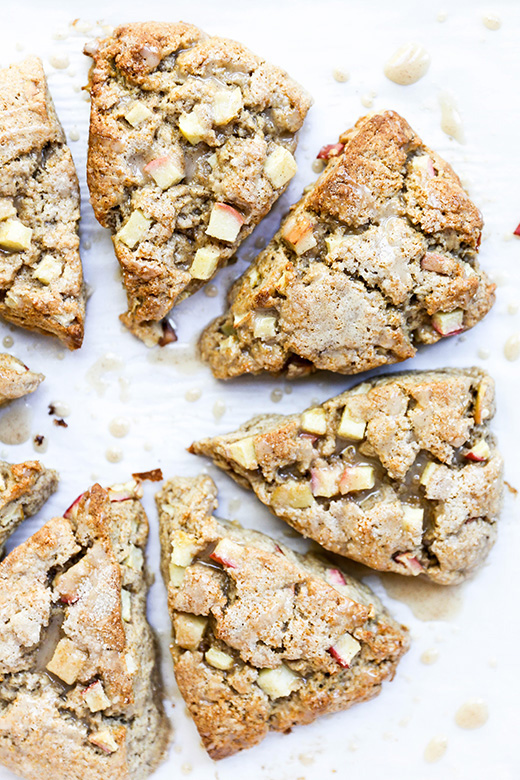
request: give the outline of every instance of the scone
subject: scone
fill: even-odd
[[[197,290],[223,266],[287,187],[296,170],[294,156],[298,133],[310,105],[310,98],[284,71],[271,65],[237,42],[207,35],[193,25],[149,22],[122,25],[109,37],[85,48],[94,61],[90,74],[91,114],[87,176],[94,212],[101,225],[111,229],[127,295],[129,311],[120,317],[132,333],[149,345],[166,342],[171,336],[163,320],[174,305]]]
[[[43,374],[32,371],[20,360],[6,352],[0,355],[0,407],[10,401],[34,392],[45,378]]]
[[[57,489],[59,477],[55,470],[45,468],[39,461],[29,461],[17,464],[10,464],[0,460],[0,560],[3,555],[5,541],[25,518],[36,514],[47,500]]]
[[[483,370],[473,369],[404,373],[368,380],[319,406],[291,416],[267,415],[256,417],[233,433],[194,443],[190,451],[209,456],[243,486],[248,487],[281,519],[328,549],[377,569],[408,575],[424,574],[439,584],[459,583],[481,565],[494,542],[503,488],[502,474],[503,462],[487,424],[495,413],[494,382]]]
[[[56,336],[71,349],[80,348],[83,339],[85,300],[81,262],[79,252],[79,190],[75,167],[49,93],[41,61],[33,56],[21,63],[0,70],[0,251],[0,317],[22,327]]]
[[[471,201],[451,167],[421,141],[404,119],[391,110],[363,118],[332,147],[325,147],[320,154],[329,160],[326,169],[284,220],[279,231],[230,291],[228,311],[207,327],[200,340],[201,353],[217,378],[225,379],[246,373],[283,372],[290,377],[324,369],[349,375],[412,358],[420,344],[429,344],[474,326],[488,311],[494,302],[494,286],[479,268],[476,260],[483,222],[479,211]]]
[[[212,517],[216,505],[216,488],[209,476],[191,479],[175,478],[166,483],[156,498],[159,512],[163,570],[174,634],[172,649],[176,680],[208,753],[217,760],[259,743],[271,729],[288,733],[294,725],[309,723],[320,715],[337,712],[379,694],[383,680],[393,678],[398,661],[408,646],[407,630],[392,619],[374,594],[343,571],[315,556],[296,554],[289,548],[260,533]]]
[[[146,598],[148,579],[144,566],[144,552],[149,526],[134,483],[105,490],[97,484],[76,500],[63,517],[54,518],[7,556],[0,566],[0,763],[28,780],[143,780],[163,758],[169,737],[169,726],[160,703],[153,636],[146,620]]]

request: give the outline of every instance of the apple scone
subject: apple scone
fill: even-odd
[[[147,575],[144,566],[144,550],[149,528],[135,482],[105,490],[97,484],[77,499],[64,516],[52,519],[24,543],[11,552],[0,565],[0,762],[28,780],[107,780],[141,780],[149,775],[164,756],[170,731],[159,697],[154,641],[146,616]]]
[[[265,535],[212,517],[217,504],[215,483],[208,477],[171,479],[156,496],[159,514],[163,570],[174,634],[172,649],[176,680],[209,755],[217,760],[259,743],[270,730],[288,732],[293,726],[312,722],[320,715],[337,712],[379,694],[383,680],[392,679],[399,659],[408,648],[407,629],[395,622],[372,592],[336,566],[310,554],[301,555]]]
[[[32,56],[21,63],[0,70],[0,316],[18,326],[56,336],[71,349],[79,348],[83,341],[85,301],[78,228],[80,215],[79,187],[73,160],[49,93],[41,61]]]
[[[403,118],[392,110],[364,117],[335,144],[322,149],[320,156],[328,161],[325,170],[283,221],[279,231],[230,291],[228,310],[207,327],[200,340],[201,355],[218,378],[224,379],[248,373],[284,373],[292,378],[321,368],[350,375],[412,357],[420,344],[430,344],[475,325],[494,303],[494,289],[476,261],[483,221],[451,167],[423,143]]]
[[[58,474],[55,470],[45,468],[39,461],[28,461],[17,464],[10,464],[4,461],[0,461],[0,560],[3,555],[5,541],[25,518],[36,514],[47,500],[57,489],[59,478]]]
[[[150,346],[170,339],[164,319],[174,305],[197,290],[223,266],[287,187],[296,170],[295,153],[297,137],[311,102],[304,90],[279,68],[272,66],[237,42],[208,35],[192,25],[148,22],[122,25],[109,37],[85,48],[94,61],[90,72],[91,116],[87,175],[93,209],[100,224],[112,230],[115,251],[120,264],[128,301],[128,311],[120,317],[131,332]]]
[[[481,565],[494,542],[503,488],[503,462],[487,424],[495,412],[493,380],[484,372],[477,368],[396,374],[368,380],[317,407],[289,416],[267,414],[255,418],[233,433],[193,443],[190,451],[208,456],[242,485],[251,489],[273,513],[327,549],[363,563],[375,569],[414,576],[422,573],[439,584],[453,584],[463,580]]]
[[[0,356],[0,407],[12,400],[22,397],[35,391],[45,378],[43,374],[32,371],[22,361],[7,353],[2,353]]]

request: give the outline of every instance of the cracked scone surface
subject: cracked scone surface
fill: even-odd
[[[0,71],[0,316],[22,327],[56,336],[71,349],[80,347],[83,339],[85,304],[82,269],[79,251],[79,188],[73,160],[48,90],[41,60],[31,58]]]
[[[370,590],[336,567],[313,555],[300,555],[265,535],[215,518],[212,513],[217,504],[215,483],[208,477],[171,479],[157,495],[162,553],[161,565],[167,589],[174,636],[172,648],[176,679],[208,753],[217,760],[259,743],[270,730],[289,731],[293,726],[312,722],[318,716],[343,710],[380,692],[382,682],[393,677],[399,659],[408,647],[407,629],[395,622]]]
[[[0,461],[0,558],[2,558],[5,541],[25,518],[36,514],[47,500],[57,489],[59,477],[55,470],[46,468],[38,461],[28,461],[17,464],[10,464],[4,461]]]
[[[237,42],[209,36],[192,25],[148,22],[118,26],[112,36],[85,48],[94,61],[90,74],[91,118],[87,175],[93,209],[100,223],[114,232],[113,240],[127,294],[128,310],[120,319],[138,337],[152,346],[164,338],[160,323],[175,304],[195,291],[224,265],[288,185],[297,168],[293,156],[299,131],[310,105],[310,98],[284,71],[264,61]]]
[[[158,698],[154,642],[146,617],[147,576],[144,567],[144,551],[148,530],[147,518],[138,499],[136,484],[105,490],[97,484],[75,501],[64,517],[54,518],[7,556],[0,566],[0,762],[29,780],[93,780],[146,778],[162,758],[169,738],[169,727]]]
[[[278,233],[229,292],[228,310],[205,329],[199,342],[202,356],[217,377],[223,379],[247,373],[284,372],[291,378],[320,368],[350,375],[412,357],[419,346],[474,326],[494,303],[494,287],[480,269],[476,260],[483,222],[451,167],[423,143],[402,117],[391,111],[362,118],[334,144],[326,169],[288,214]]]
[[[22,397],[35,391],[45,378],[43,374],[30,370],[22,361],[7,353],[2,353],[0,356],[0,407],[12,400]]]
[[[424,574],[439,584],[459,583],[481,565],[494,542],[503,489],[503,461],[487,425],[495,410],[493,381],[484,371],[474,369],[397,374],[370,380],[298,416],[267,415],[256,417],[233,433],[194,443],[190,451],[212,457],[215,463],[248,488],[279,517],[326,548],[376,569],[408,575]]]

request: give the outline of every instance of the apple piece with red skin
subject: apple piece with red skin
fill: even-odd
[[[236,239],[244,222],[244,217],[238,211],[228,204],[221,202],[216,202],[213,206],[210,216],[209,223],[205,234],[226,242],[233,243]]]
[[[417,557],[408,552],[406,553],[402,553],[394,556],[394,560],[399,563],[405,566],[413,575],[417,575],[424,572],[424,567],[417,558]]]
[[[240,550],[240,545],[237,544],[227,539],[221,539],[209,557],[213,560],[225,567],[232,568],[239,568],[239,564],[233,559],[233,554]]]
[[[342,668],[349,668],[352,660],[359,652],[361,648],[360,643],[348,632],[339,638],[333,646],[327,650],[330,654],[338,663]]]
[[[426,252],[421,261],[421,268],[424,270],[430,271],[444,275],[449,275],[456,269],[457,265],[453,258],[448,257],[435,252]]]
[[[282,236],[291,246],[298,255],[303,254],[316,245],[316,240],[313,233],[313,223],[308,219],[301,215],[289,217],[282,228]]]
[[[366,465],[358,465],[356,466],[347,466],[343,472],[339,484],[339,490],[343,495],[352,492],[374,488],[375,481],[374,470],[372,466]]]
[[[438,312],[432,316],[432,326],[442,337],[455,335],[464,331],[463,320],[464,313],[462,309],[457,309],[451,312]]]
[[[333,157],[339,156],[344,148],[344,144],[340,143],[325,145],[320,149],[317,155],[317,159],[322,159],[327,160]]]
[[[464,457],[470,461],[479,462],[483,462],[488,460],[490,456],[490,450],[489,446],[486,441],[482,439],[473,446],[470,450],[466,452]]]
[[[316,496],[329,498],[339,493],[339,489],[340,480],[344,471],[344,467],[342,463],[331,465],[319,468],[317,467],[311,469],[311,490],[313,495]]]
[[[77,497],[67,509],[64,513],[64,517],[68,519],[73,516],[73,512],[78,506],[81,500],[85,494],[85,492],[84,492]]]
[[[516,236],[520,236],[520,222],[513,232],[514,235]]]
[[[326,570],[326,578],[329,584],[339,586],[346,586],[346,581],[342,572],[338,569],[331,568]]]

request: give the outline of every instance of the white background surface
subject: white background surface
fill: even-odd
[[[147,2],[3,2],[0,35],[2,66],[34,53],[42,57],[59,115],[67,132],[80,139],[70,143],[82,187],[82,255],[86,279],[91,287],[83,349],[70,354],[55,341],[0,324],[0,340],[8,334],[15,340],[11,352],[48,377],[39,390],[25,401],[32,417],[31,439],[17,446],[0,445],[0,456],[15,463],[35,456],[31,440],[36,433],[48,437],[50,447],[41,460],[61,472],[60,489],[36,519],[27,522],[13,540],[19,542],[52,515],[59,514],[96,479],[105,485],[126,480],[132,472],[161,466],[165,475],[195,474],[207,465],[184,451],[194,438],[233,429],[256,412],[296,412],[355,383],[356,379],[326,375],[299,382],[275,404],[270,392],[287,384],[272,378],[217,382],[195,356],[194,346],[201,327],[222,310],[222,294],[255,253],[255,238],[272,236],[287,205],[298,199],[303,186],[316,177],[310,168],[317,151],[367,112],[360,99],[374,91],[374,109],[392,108],[402,113],[424,140],[454,165],[486,219],[480,262],[497,282],[497,303],[484,322],[464,335],[425,349],[404,368],[481,365],[497,380],[498,413],[494,423],[506,460],[506,478],[520,489],[518,408],[520,384],[520,362],[507,362],[502,351],[507,338],[520,331],[520,313],[510,313],[520,302],[520,239],[510,236],[520,220],[520,193],[518,161],[520,2],[453,2],[447,6],[408,0],[332,2],[196,0],[185,6],[154,0]],[[84,179],[89,105],[77,88],[86,83],[88,61],[81,53],[83,45],[99,28],[82,35],[68,27],[74,19],[111,24],[148,19],[178,21],[179,15],[209,32],[237,39],[286,70],[312,93],[315,101],[302,132],[297,157],[300,171],[282,199],[239,252],[239,262],[216,277],[220,297],[210,299],[202,290],[174,311],[179,343],[150,350],[123,330],[116,316],[126,308],[109,235],[94,220]],[[482,571],[457,592],[458,610],[448,608],[454,597],[446,592],[445,620],[417,620],[406,602],[390,599],[376,574],[369,581],[397,617],[411,627],[413,645],[379,698],[285,735],[271,734],[259,747],[216,764],[207,757],[176,693],[169,658],[163,658],[167,684],[176,705],[173,717],[176,733],[169,760],[154,778],[293,780],[356,777],[371,780],[382,778],[516,780],[520,775],[518,740],[518,600],[518,500],[507,492],[498,541]],[[282,537],[287,527],[226,477],[210,468],[220,487],[220,513]],[[408,41],[422,42],[432,56],[430,71],[417,85],[402,87],[389,82],[383,74],[384,63],[397,47]],[[169,630],[163,587],[158,575],[158,553],[153,487],[148,485],[145,500],[151,523],[149,565],[157,574],[150,601],[150,618],[167,646]],[[465,125],[466,142],[463,146],[441,132],[438,94],[450,89]],[[472,697],[482,697],[489,709],[489,720],[480,730],[462,730],[453,721],[457,709]],[[447,754],[436,764],[424,762],[424,748],[436,735],[448,737]],[[47,412],[52,400],[69,404],[68,429],[55,427]],[[116,441],[107,427],[118,416],[130,422],[130,434]],[[487,30],[481,19],[486,12],[498,15],[503,23],[498,31]],[[69,56],[71,69],[55,70],[48,59],[54,54]],[[436,647],[440,657],[434,665],[423,665],[421,653]],[[104,455],[113,445],[122,448],[123,459],[114,465]],[[336,83],[331,74],[336,67],[351,72],[348,83]],[[220,422],[212,413],[216,400],[227,408]],[[185,393],[200,389],[200,400],[187,402]],[[436,21],[441,10],[448,11],[445,22]],[[13,777],[0,767],[0,780]]]

